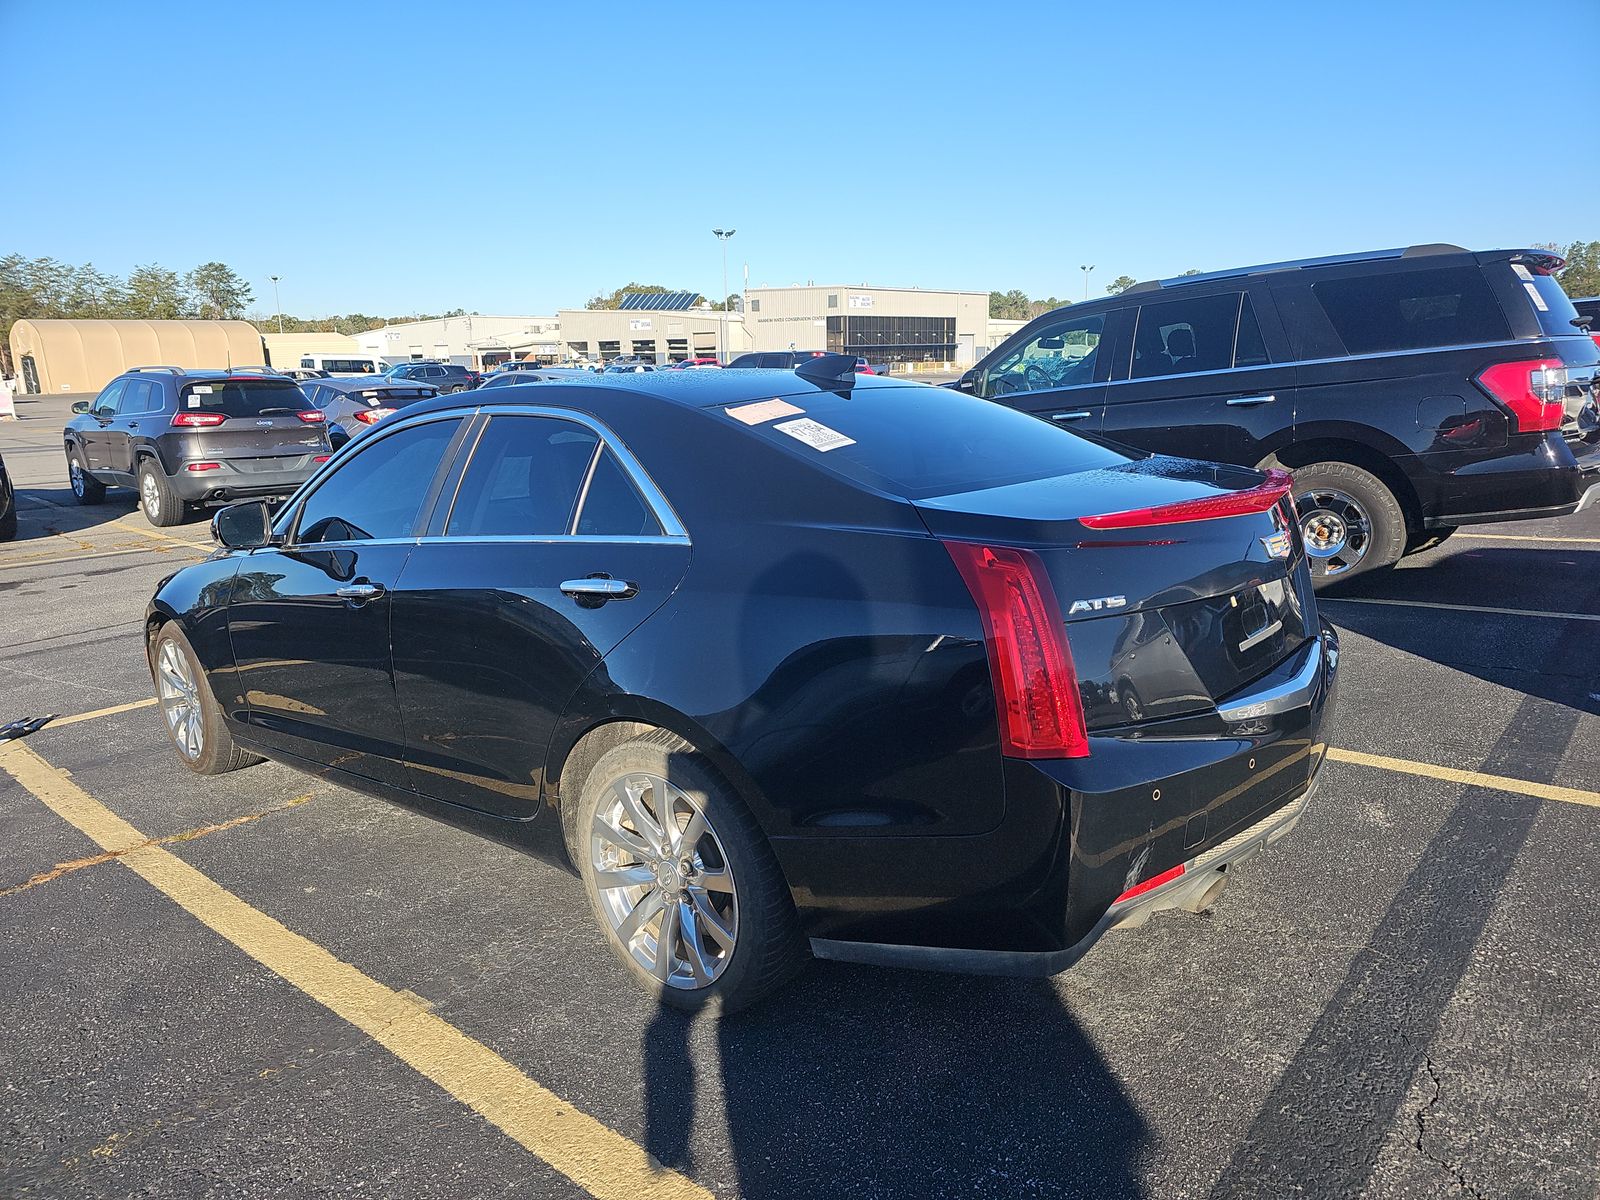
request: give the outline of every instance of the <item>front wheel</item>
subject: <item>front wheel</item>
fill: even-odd
[[[666,731],[657,731],[616,748],[599,759],[582,788],[577,815],[577,862],[590,902],[612,950],[634,978],[663,1004],[686,1010],[716,1006],[729,1013],[754,1003],[791,977],[806,960],[806,950],[789,892],[769,845],[743,802],[691,745]]]
[[[171,740],[183,764],[199,775],[213,775],[225,773],[263,760],[237,747],[191,646],[176,625],[169,624],[162,628],[151,647],[151,665],[158,701]]]
[[[103,503],[106,495],[106,485],[89,474],[83,463],[80,450],[74,449],[68,452],[68,466],[70,486],[76,500],[80,505],[97,505]]]
[[[1395,496],[1379,478],[1362,468],[1341,461],[1309,464],[1293,471],[1293,496],[1315,585],[1320,586],[1393,565],[1404,553],[1407,533],[1404,514]]]

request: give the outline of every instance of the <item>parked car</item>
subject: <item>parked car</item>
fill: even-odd
[[[147,649],[162,710],[181,762],[208,775],[267,756],[576,863],[603,935],[634,977],[670,1005],[739,1007],[781,983],[807,956],[947,969],[1046,975],[1070,965],[1103,931],[1161,908],[1207,906],[1234,865],[1296,823],[1323,760],[1339,642],[1320,621],[1283,474],[1145,456],[940,387],[849,375],[846,357],[784,375],[663,372],[419,402],[355,441],[275,516],[252,503],[218,513],[213,529],[225,551],[163,582],[148,609]],[[1137,715],[1113,698],[1134,688]]]
[[[720,368],[721,364],[715,357],[707,357],[701,356],[684,359],[670,364],[668,369]]]
[[[791,350],[787,351],[752,352],[739,355],[728,364],[729,369],[792,369],[810,359],[820,358],[829,352],[818,350]],[[881,364],[874,366],[860,356],[855,358],[855,374],[888,374],[887,367]]]
[[[1573,306],[1579,317],[1586,320],[1589,334],[1600,346],[1600,297],[1573,299]]]
[[[330,376],[370,376],[382,373],[382,363],[374,357],[343,354],[331,354],[313,353],[304,355],[299,360],[299,369],[320,371]]]
[[[491,374],[498,374],[506,372],[535,371],[545,369],[546,364],[533,360],[508,360],[497,365]]]
[[[451,393],[469,390],[479,385],[481,378],[477,372],[456,364],[427,361],[403,363],[392,367],[383,374],[391,380],[411,379],[432,386],[442,393]]]
[[[224,371],[161,366],[130,369],[112,380],[94,400],[73,403],[74,416],[63,432],[70,484],[79,504],[102,504],[108,486],[136,486],[145,517],[156,527],[179,524],[193,506],[224,504],[254,496],[280,501],[298,488],[331,453],[323,417],[291,379],[261,370]]]
[[[312,379],[330,378],[330,372],[325,370],[306,368],[288,368],[277,372],[297,382]]]
[[[5,466],[4,459],[0,456],[0,542],[14,539],[18,531],[18,518],[15,501],[14,486]]]
[[[652,372],[658,369],[653,365],[643,361],[622,361],[614,360],[604,368],[604,374],[630,374]]]
[[[324,413],[330,443],[335,450],[380,421],[412,403],[439,395],[437,389],[427,384],[374,378],[349,377],[310,381],[300,386],[312,405]]]
[[[1578,315],[1553,276],[1564,260],[1538,249],[1472,253],[1455,246],[1431,245],[1238,269],[1140,284],[1113,298],[1085,303],[1039,317],[1008,338],[952,387],[1148,450],[1293,472],[1300,524],[1319,584],[1390,565],[1406,554],[1437,543],[1463,524],[1567,515],[1600,495],[1600,419],[1593,394],[1600,350],[1575,322]]]

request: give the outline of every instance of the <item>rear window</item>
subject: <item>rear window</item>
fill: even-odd
[[[824,393],[786,400],[731,405],[722,411],[763,437],[816,464],[876,490],[914,500],[978,490],[1127,463],[1130,457],[1037,417],[945,388],[893,386],[855,389],[847,394]]]
[[[309,409],[311,405],[297,384],[287,379],[264,379],[256,380],[230,379],[188,384],[182,389],[180,407],[184,410],[219,412],[231,418],[292,413]]]
[[[1469,266],[1363,275],[1329,280],[1313,285],[1312,290],[1349,353],[1358,354],[1508,340],[1511,335],[1507,321],[1479,267]]]
[[[1554,275],[1539,273],[1519,264],[1510,264],[1519,284],[1534,310],[1542,332],[1548,335],[1569,336],[1579,331],[1573,320],[1578,317],[1578,310],[1567,296]]]

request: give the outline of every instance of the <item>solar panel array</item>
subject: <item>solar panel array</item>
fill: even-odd
[[[629,293],[623,296],[619,308],[625,310],[681,311],[693,308],[700,298],[698,292],[639,292]]]

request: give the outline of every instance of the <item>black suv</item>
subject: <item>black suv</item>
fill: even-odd
[[[747,352],[736,357],[727,365],[731,369],[755,368],[770,369],[793,369],[808,360],[824,356],[828,352],[820,350],[788,350],[773,352]],[[889,374],[884,364],[872,365],[864,357],[856,357],[856,374]]]
[[[1138,284],[1120,295],[1042,315],[1006,340],[952,387],[1156,453],[1291,470],[1303,534],[1319,582],[1353,576],[1444,540],[1458,525],[1569,514],[1600,496],[1600,420],[1594,391],[1600,352],[1552,273],[1566,265],[1560,257],[1533,249],[1473,253],[1456,246],[1431,245],[1236,269]]]
[[[405,379],[427,384],[442,393],[455,393],[475,388],[481,381],[481,376],[476,372],[457,364],[425,361],[404,363],[389,369],[384,375],[391,380]]]
[[[134,368],[111,380],[94,401],[78,401],[71,406],[76,415],[63,432],[71,488],[81,504],[101,504],[108,485],[137,486],[144,514],[154,526],[180,524],[192,505],[229,503],[241,498],[283,498],[293,492],[331,453],[323,413],[314,408],[294,381],[263,368],[208,370],[165,366]]]

